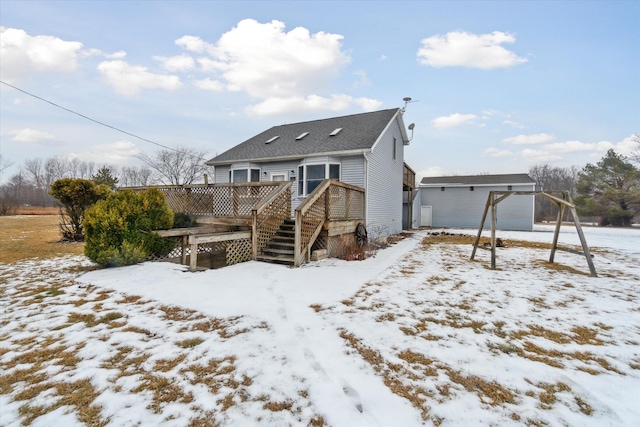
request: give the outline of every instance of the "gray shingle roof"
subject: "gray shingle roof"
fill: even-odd
[[[365,151],[370,150],[388,124],[399,112],[398,108],[385,110],[276,126],[269,129],[249,139],[208,161],[208,165],[219,165],[245,161],[261,161],[288,158],[300,158],[318,154]],[[337,128],[343,128],[336,136],[329,136]],[[303,138],[297,141],[296,138],[306,132],[310,133]],[[279,137],[268,144],[266,142],[275,136]]]
[[[453,185],[476,185],[507,184],[532,184],[536,182],[525,173],[521,174],[509,174],[487,175],[448,176],[434,177],[426,177],[421,180],[421,185],[434,185],[438,184]]]

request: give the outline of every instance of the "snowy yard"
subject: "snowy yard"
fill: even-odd
[[[556,253],[557,268],[546,263],[550,250],[532,245],[510,245],[508,240],[551,243],[553,228],[544,226],[536,232],[497,232],[509,247],[498,249],[497,271],[488,270],[489,252],[479,250],[475,261],[470,261],[471,246],[419,231],[365,261],[326,260],[295,269],[255,262],[190,274],[183,265],[152,263],[114,269],[94,270],[83,256],[0,265],[0,425],[247,426],[257,425],[406,426],[431,425],[640,426],[640,230],[585,228],[599,277],[591,278],[584,257],[564,252]],[[562,245],[578,245],[577,235],[567,226],[559,238]],[[468,230],[447,230],[454,233],[475,234]]]

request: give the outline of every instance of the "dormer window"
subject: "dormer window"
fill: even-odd
[[[301,140],[309,134],[309,132],[305,132],[301,134],[297,137],[296,136],[296,140]]]

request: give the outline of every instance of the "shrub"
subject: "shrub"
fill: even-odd
[[[169,208],[164,195],[156,189],[150,189],[143,192],[137,193],[127,190],[111,194],[106,200],[101,200],[86,211],[84,224],[86,235],[85,255],[93,261],[106,266],[128,265],[140,262],[151,256],[163,256],[170,252],[174,246],[173,242],[161,238],[154,230],[171,228],[173,221],[173,213]]]
[[[175,212],[174,215],[173,228],[191,228],[197,226],[197,222],[192,219],[187,213],[181,212]]]
[[[110,191],[109,187],[102,185],[97,185],[91,181],[83,179],[78,179],[64,178],[56,181],[52,184],[49,193],[57,199],[63,207],[60,209],[61,221],[60,226],[62,239],[70,241],[80,241],[84,240],[83,222],[86,209],[99,200],[106,198]]]

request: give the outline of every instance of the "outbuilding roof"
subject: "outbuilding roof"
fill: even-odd
[[[433,177],[424,177],[421,181],[420,185],[431,186],[444,186],[467,185],[483,185],[516,184],[535,184],[535,181],[525,173],[519,174],[508,174],[486,175],[447,176]]]
[[[257,161],[268,161],[308,157],[315,155],[323,155],[351,153],[355,154],[370,151],[382,133],[393,119],[399,116],[404,140],[408,143],[399,108],[385,110],[290,124],[275,126],[245,141],[208,161],[208,165],[222,165],[234,162]]]

